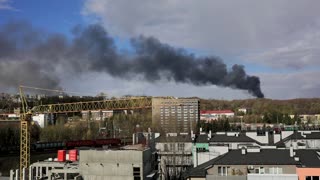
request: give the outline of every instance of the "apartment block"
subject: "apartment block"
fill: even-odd
[[[190,132],[191,130],[195,130],[197,123],[199,120],[199,99],[193,98],[180,99],[174,98],[152,98],[152,123],[155,127],[159,127],[163,131],[167,133],[178,132],[176,133],[186,132]]]

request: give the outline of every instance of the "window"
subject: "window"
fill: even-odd
[[[173,143],[170,144],[170,149],[171,151],[175,151],[175,144]]]
[[[223,176],[227,176],[229,171],[230,171],[230,167],[218,166],[218,175]]]
[[[179,143],[178,146],[178,151],[184,151],[185,144],[183,143]]]
[[[271,168],[269,168],[269,174],[275,174],[275,168],[273,167]]]
[[[306,176],[306,180],[319,180],[319,176]]]
[[[141,179],[140,174],[140,167],[133,167],[133,172],[134,180],[140,180]]]
[[[206,148],[202,147],[199,147],[195,149],[197,150],[195,151],[200,152],[207,152]]]
[[[265,170],[264,167],[258,167],[254,169],[254,173],[257,174],[265,174]]]
[[[169,151],[168,146],[168,144],[164,144],[164,151]]]

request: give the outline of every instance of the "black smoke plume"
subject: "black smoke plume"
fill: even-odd
[[[21,83],[50,88],[59,88],[59,82],[63,73],[61,72],[68,72],[74,75],[91,71],[98,72],[104,72],[114,77],[129,79],[139,76],[147,81],[152,82],[165,78],[170,81],[182,83],[188,83],[196,85],[214,85],[244,90],[257,97],[262,98],[264,96],[260,88],[260,81],[258,77],[247,75],[242,65],[233,65],[231,69],[228,69],[221,59],[213,56],[209,57],[196,57],[192,54],[180,49],[162,43],[158,40],[152,37],[147,37],[141,36],[130,40],[134,53],[124,53],[119,51],[115,45],[114,40],[110,37],[105,29],[99,25],[92,25],[85,27],[77,26],[72,30],[73,34],[72,38],[59,34],[51,34],[37,30],[27,23],[23,22],[14,22],[2,26],[0,29],[0,86],[16,86]]]

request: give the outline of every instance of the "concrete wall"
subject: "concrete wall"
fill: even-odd
[[[80,163],[79,161],[81,175],[86,179],[90,179],[94,180],[98,179],[119,180],[121,179],[126,180],[133,180],[133,167],[140,167],[141,179],[148,174],[151,170],[151,151],[148,149],[143,151],[133,150],[120,150],[116,151],[106,150],[81,150],[80,153]]]

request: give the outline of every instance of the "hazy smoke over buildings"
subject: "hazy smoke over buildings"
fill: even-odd
[[[73,74],[89,72],[104,72],[114,77],[128,79],[138,77],[142,77],[145,81],[153,82],[164,78],[170,81],[174,81],[180,83],[190,83],[196,85],[214,85],[239,89],[246,90],[251,94],[257,97],[263,97],[260,87],[260,81],[258,77],[247,75],[242,65],[234,65],[229,70],[219,57],[196,57],[182,49],[178,49],[162,43],[154,38],[140,36],[136,38],[131,39],[131,43],[133,52],[124,53],[118,50],[113,41],[104,28],[98,25],[93,25],[86,27],[74,27],[72,38],[59,34],[50,34],[34,29],[30,24],[21,22],[15,22],[9,24],[3,25],[0,30],[0,87],[17,87],[19,83],[50,88],[59,88],[59,81],[61,78],[61,72],[66,71]]]

